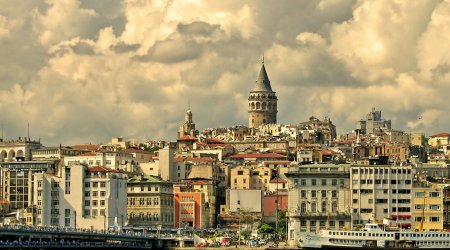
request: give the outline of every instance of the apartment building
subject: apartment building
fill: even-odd
[[[34,204],[35,191],[33,175],[40,173],[55,173],[59,162],[58,160],[53,160],[51,161],[27,161],[7,162],[3,162],[0,164],[1,168],[2,176],[1,182],[2,186],[1,190],[2,192],[1,196],[2,200],[10,201],[8,206],[11,210],[22,209],[26,208]]]
[[[424,180],[413,182],[413,197],[412,218],[413,216],[412,229],[419,231],[442,231],[444,227],[444,204],[443,200],[444,192],[444,186],[440,184],[431,183]]]
[[[191,183],[187,182],[180,183],[175,183],[173,187],[174,195],[174,228],[210,228],[209,219],[209,212],[205,206],[206,202],[206,195],[200,190],[196,190]]]
[[[412,166],[369,165],[352,165],[350,168],[350,190],[351,188],[350,202],[352,210],[352,227],[362,227],[365,223],[382,221],[383,218],[396,218],[400,227],[407,228],[411,228],[411,215],[412,199],[411,195],[413,176]]]
[[[160,225],[163,227],[172,227],[174,223],[174,208],[172,183],[165,181],[158,177],[154,176],[148,176],[140,175],[128,179],[127,186],[127,224],[134,226],[151,226],[155,227]]]
[[[99,152],[91,152],[78,155],[74,156],[70,156],[64,157],[64,165],[69,166],[75,164],[83,164],[89,166],[104,166],[109,168],[131,172],[137,171],[139,163],[133,158],[133,155],[119,152],[109,151],[103,151]]]
[[[251,182],[250,173],[251,172],[250,168],[242,166],[238,166],[231,169],[230,178],[230,188],[233,189],[250,189],[251,184],[249,183]]]
[[[328,228],[333,229],[351,229],[350,185],[349,183],[350,175],[349,169],[350,165],[344,164],[340,165],[328,164],[312,164],[306,165],[292,166],[289,171],[285,174],[288,181],[288,207],[289,221],[288,236],[289,240],[299,240],[299,232],[316,232],[319,230]]]
[[[43,173],[38,173],[33,176],[34,184],[34,205],[37,209],[37,218],[36,222],[37,226],[52,226],[78,228],[86,228],[103,230],[113,227],[125,225],[126,215],[126,199],[127,185],[125,175],[119,171],[110,168],[98,166],[94,167],[73,164],[62,169],[61,176]]]

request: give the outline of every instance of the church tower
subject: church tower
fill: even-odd
[[[179,138],[184,136],[186,135],[195,136],[193,137],[197,136],[198,132],[195,128],[195,123],[194,123],[192,118],[192,114],[191,110],[187,110],[186,114],[185,115],[185,119],[183,125],[180,127],[178,135]]]
[[[253,90],[251,91],[248,99],[249,103],[248,114],[249,112],[249,128],[257,128],[261,125],[266,124],[273,124],[277,122],[277,101],[276,92],[272,91],[270,83],[264,64],[264,59],[263,59],[261,68]]]

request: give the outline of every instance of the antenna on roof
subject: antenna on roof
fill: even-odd
[[[30,140],[30,125],[28,121],[27,134],[28,140]]]

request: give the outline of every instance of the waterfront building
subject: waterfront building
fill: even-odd
[[[166,227],[172,227],[174,223],[174,200],[172,183],[165,181],[158,177],[154,176],[148,176],[140,175],[128,179],[127,192],[127,197],[128,201],[127,206],[127,224],[133,226],[148,226],[155,227],[159,226]]]
[[[412,166],[370,165],[352,165],[350,168],[350,186],[351,192],[350,197],[350,201],[352,212],[352,228],[363,227],[365,224],[371,222],[379,222],[386,218],[395,218],[398,222],[398,226],[404,228],[411,228],[411,214],[412,200],[411,193],[414,174],[412,170]]]
[[[311,164],[309,165],[303,165],[291,166],[289,170],[285,175],[288,181],[288,194],[289,198],[288,211],[289,222],[288,233],[289,240],[299,240],[299,232],[315,232],[326,228],[338,230],[351,229],[350,185],[350,165],[346,164],[337,165],[331,164]]]
[[[413,222],[412,229],[416,231],[442,231],[444,223],[444,196],[444,185],[440,184],[433,183],[423,180],[413,182],[413,188],[412,192],[413,198],[412,214]]]
[[[205,193],[200,190],[195,189],[192,183],[188,182],[183,182],[179,183],[175,183],[173,187],[174,195],[174,211],[175,215],[174,220],[174,228],[210,228],[209,219],[209,208],[206,207],[206,197]]]
[[[63,168],[60,176],[56,176],[51,174],[41,173],[33,175],[34,185],[34,205],[37,209],[37,215],[36,226],[52,226],[78,228],[103,229],[104,230],[112,227],[125,226],[126,219],[127,199],[127,189],[126,176],[121,172],[117,170],[101,166],[90,167],[83,165],[73,164]]]
[[[2,180],[1,179],[2,188],[1,199],[9,202],[8,208],[12,210],[27,208],[35,202],[34,197],[35,193],[33,176],[38,173],[47,173],[54,174],[59,164],[59,160],[48,161],[20,161],[4,162],[0,163]]]

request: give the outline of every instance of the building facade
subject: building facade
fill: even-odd
[[[35,192],[33,175],[40,173],[55,173],[59,162],[57,159],[52,161],[29,161],[7,162],[1,163],[2,189],[2,200],[8,201],[10,206],[9,207],[11,210],[22,209],[29,207],[35,202],[34,198]]]
[[[303,165],[292,167],[289,172],[284,174],[288,180],[288,188],[289,202],[288,207],[289,221],[288,236],[289,240],[298,240],[300,232],[316,232],[319,230],[328,228],[333,229],[350,229],[351,225],[351,213],[349,202],[350,195],[349,172],[349,165],[315,164],[310,165]]]
[[[145,176],[141,175],[128,179],[127,188],[128,189],[127,194],[127,219],[128,225],[137,226],[153,226],[172,227],[174,223],[173,192],[172,183],[163,180],[155,176]]]
[[[383,218],[393,218],[397,220],[399,226],[403,228],[411,228],[411,215],[412,199],[411,195],[413,176],[412,166],[371,165],[352,165],[350,169],[350,183],[351,193],[350,202],[352,210],[352,227],[362,227],[369,222],[378,222],[383,220]]]
[[[101,230],[105,230],[111,227],[124,226],[126,221],[126,201],[127,183],[124,174],[114,169],[99,166],[91,167],[76,164],[64,167],[60,176],[40,173],[34,175],[34,199],[37,210],[37,226],[52,226],[78,228],[87,228]]]

